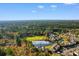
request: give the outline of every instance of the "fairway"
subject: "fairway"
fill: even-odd
[[[44,36],[34,36],[32,37],[26,37],[26,40],[31,41],[35,41],[44,40],[48,40],[48,37]]]

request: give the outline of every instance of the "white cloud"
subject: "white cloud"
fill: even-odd
[[[44,7],[45,6],[41,5],[36,6],[41,9],[44,8]]]
[[[58,7],[56,5],[51,5],[50,7],[54,8]]]
[[[36,13],[37,11],[36,10],[32,10],[32,13]]]
[[[66,5],[74,5],[76,3],[63,3]]]
[[[72,3],[63,3],[66,4],[74,4]]]

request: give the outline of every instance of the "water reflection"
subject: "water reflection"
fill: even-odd
[[[32,41],[32,43],[35,47],[39,48],[45,46],[53,44],[52,43],[48,41]]]

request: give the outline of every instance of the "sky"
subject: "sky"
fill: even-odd
[[[79,4],[77,3],[78,4],[66,3],[0,3],[0,21],[15,20],[78,20],[79,18]]]

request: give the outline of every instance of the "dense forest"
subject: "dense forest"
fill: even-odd
[[[28,21],[22,20],[24,21],[0,21],[0,55],[5,56],[9,56],[7,55],[12,56],[58,56],[62,55],[60,56],[69,55],[79,55],[78,53],[79,51],[79,47],[78,49],[79,43],[79,20],[26,20]],[[71,54],[67,54],[72,50],[72,51],[75,50],[74,52],[71,52]]]

